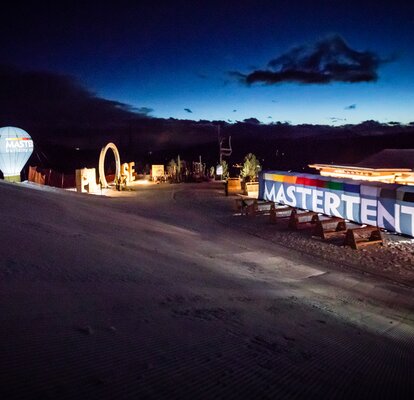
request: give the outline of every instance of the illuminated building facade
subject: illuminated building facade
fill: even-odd
[[[409,185],[414,185],[414,150],[408,149],[386,149],[354,165],[309,164],[309,167],[314,168],[319,171],[321,176],[352,179],[360,181],[366,181],[390,183]]]

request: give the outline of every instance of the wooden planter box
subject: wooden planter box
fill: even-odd
[[[228,178],[225,185],[225,193],[227,197],[229,194],[233,194],[242,193],[242,191],[241,180],[238,178]]]
[[[258,198],[259,190],[259,183],[257,182],[246,182],[244,185],[244,194],[252,198]]]

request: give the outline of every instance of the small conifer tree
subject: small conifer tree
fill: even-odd
[[[243,179],[247,182],[256,180],[261,169],[259,162],[256,157],[253,153],[248,153],[245,157],[243,166],[240,174]]]
[[[173,159],[171,159],[167,166],[167,170],[168,174],[174,182],[175,178],[176,180],[177,165],[175,160]]]
[[[221,161],[222,171],[222,179],[225,180],[229,177],[229,171],[227,162],[224,160]]]

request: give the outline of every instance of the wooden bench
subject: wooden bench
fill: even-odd
[[[241,213],[241,215],[245,214],[246,212],[247,207],[253,204],[253,203],[258,200],[242,194],[237,194],[237,196],[235,199],[235,209],[236,211]]]
[[[242,193],[241,180],[238,178],[228,178],[225,184],[225,193],[227,197],[229,194],[233,194]]]
[[[289,227],[296,230],[301,229],[310,228],[314,226],[315,222],[315,216],[317,216],[317,213],[312,211],[299,211],[295,209],[291,213],[289,221]]]
[[[337,217],[330,217],[322,218],[318,216],[317,220],[314,219],[315,223],[314,229],[312,235],[320,238],[324,240],[335,239],[341,238],[344,239],[346,234],[347,227],[344,219]]]
[[[284,206],[275,206],[273,210],[271,210],[270,217],[270,222],[272,223],[276,223],[282,219],[284,220],[291,217],[292,211],[294,210],[292,207],[283,205]]]
[[[266,215],[270,215],[273,211],[275,207],[275,203],[271,201],[259,200],[255,199],[252,203],[252,204],[247,205],[246,210],[246,215],[251,216]]]
[[[345,244],[350,246],[354,249],[358,249],[366,246],[379,244],[380,245],[384,244],[383,238],[380,230],[378,227],[370,226],[362,227],[347,230],[345,240]]]

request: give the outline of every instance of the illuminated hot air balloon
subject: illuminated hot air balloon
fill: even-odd
[[[4,127],[0,129],[0,170],[2,171],[5,180],[16,182],[20,182],[20,173],[33,151],[33,142],[29,134],[25,131],[19,128],[13,127]]]

